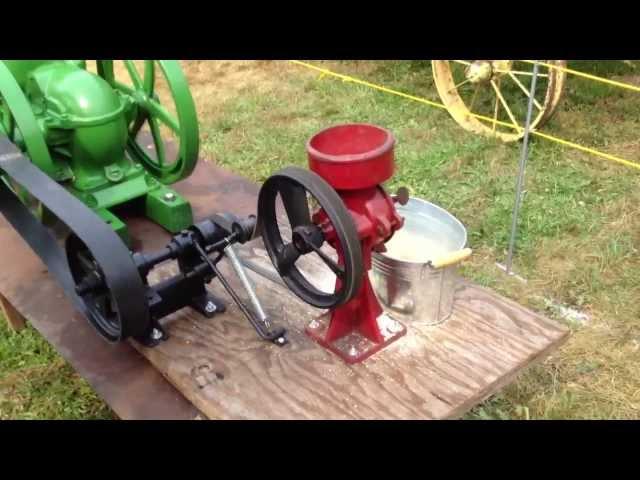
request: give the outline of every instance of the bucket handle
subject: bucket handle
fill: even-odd
[[[458,264],[467,259],[471,256],[472,252],[472,248],[465,248],[460,250],[449,253],[438,258],[434,261],[429,261],[425,266],[425,268],[428,267],[435,269],[439,269],[447,267]]]

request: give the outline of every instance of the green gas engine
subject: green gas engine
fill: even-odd
[[[114,212],[117,207],[136,202],[148,217],[174,234],[193,223],[191,208],[188,202],[167,186],[190,175],[196,165],[199,149],[199,134],[195,105],[179,62],[170,60],[122,61],[120,65],[111,60],[97,60],[93,72],[84,60],[0,60],[0,135],[5,135],[38,167],[96,213],[128,243],[127,228]],[[15,184],[14,189],[25,204],[46,223],[49,214],[48,209]],[[167,149],[166,139],[174,140]]]
[[[262,236],[270,258],[285,285],[307,303],[326,310],[344,306],[344,321],[330,324],[335,335],[351,331],[354,325],[375,325],[376,306],[371,288],[366,289],[366,259],[400,224],[390,199],[377,184],[391,175],[393,168],[393,138],[386,130],[366,125],[349,125],[319,135],[312,166],[322,174],[290,166],[271,176],[263,185],[258,198],[257,215],[239,217],[230,212],[218,212],[195,223],[190,204],[168,186],[188,177],[196,166],[199,150],[199,131],[194,102],[178,61],[162,60],[126,61],[42,60],[0,61],[0,214],[40,258],[65,295],[107,341],[118,342],[131,338],[151,348],[168,338],[168,331],[160,320],[188,306],[208,319],[225,311],[225,302],[205,287],[216,277],[260,337],[282,347],[287,344],[286,329],[273,323],[262,307],[234,247]],[[162,249],[142,252],[130,240],[121,208],[142,209],[144,215],[174,234]],[[302,255],[316,254],[336,277],[335,287],[326,293],[311,284],[294,264]],[[226,257],[253,307],[249,309],[217,264]],[[175,262],[179,272],[157,281],[149,277],[153,269],[166,262]],[[292,240],[284,243],[276,212],[281,201],[290,224],[282,226]],[[0,246],[0,261],[11,261],[12,251]],[[336,251],[337,261],[320,249],[325,243]],[[356,309],[366,303],[369,307],[356,316]]]

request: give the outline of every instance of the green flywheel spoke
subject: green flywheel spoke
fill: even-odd
[[[15,135],[16,126],[19,130],[27,153],[32,162],[52,177],[56,175],[57,169],[52,160],[46,143],[29,103],[12,74],[4,62],[0,60],[0,92],[8,119],[7,124]]]
[[[145,94],[151,98],[153,94],[155,86],[155,61],[145,61],[144,80],[143,87]]]
[[[129,130],[131,137],[128,149],[132,158],[144,164],[159,181],[165,184],[170,184],[187,177],[195,167],[199,150],[199,134],[196,110],[186,79],[178,62],[174,60],[145,60],[143,72],[139,71],[132,61],[123,61],[131,81],[127,85],[116,80],[113,61],[101,59],[98,63],[98,71],[103,78],[129,99],[136,106],[129,118]],[[171,130],[177,141],[176,149],[178,153],[174,162],[167,164],[166,152],[161,133],[162,125]],[[142,145],[135,140],[145,122],[148,121],[156,152],[156,158]],[[163,105],[156,95],[157,81],[156,75],[163,75],[170,94],[171,105]],[[166,107],[175,107],[174,113]]]
[[[180,127],[177,120],[163,107],[158,103],[152,100],[148,102],[147,108],[151,116],[156,118],[172,130],[176,135],[180,135]]]
[[[46,173],[51,176],[56,175],[58,171],[52,160],[46,143],[30,105],[12,74],[4,62],[0,60],[0,96],[1,102],[0,117],[1,131],[5,130],[6,135],[14,142],[19,138],[20,146],[30,160]],[[33,211],[38,218],[42,219],[42,207],[38,201],[29,195],[27,191],[13,182],[8,182],[8,184],[24,204]]]
[[[146,115],[144,113],[138,115],[130,128],[129,133],[130,137],[135,139],[139,133],[146,119]]]
[[[116,81],[114,81],[113,86],[114,84],[115,88],[123,93],[133,97],[135,94],[135,89],[132,88],[120,82]]]
[[[140,77],[135,65],[132,60],[125,60],[124,62],[127,70],[134,86],[136,90],[143,90],[143,83]]]
[[[153,138],[157,161],[157,166],[161,169],[166,162],[166,155],[164,143],[157,120],[153,117],[149,117],[148,120],[150,126],[151,132]]]

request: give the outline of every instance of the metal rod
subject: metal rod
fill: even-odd
[[[242,265],[255,273],[272,282],[283,287],[287,288],[287,286],[281,278],[276,272],[263,267],[248,259],[242,258],[240,261]]]
[[[539,65],[535,62],[531,83],[529,99],[524,131],[523,143],[519,167],[519,171],[516,186],[516,194],[512,218],[511,233],[508,254],[506,262],[506,274],[511,274],[513,255],[515,244],[519,211],[522,199],[522,192],[524,184],[524,180],[529,151],[528,147],[532,113],[533,109],[536,83]]]
[[[250,301],[257,316],[265,325],[267,328],[271,328],[269,320],[256,294],[253,286],[245,271],[243,266],[240,262],[232,245],[229,245],[224,248],[224,252],[230,261],[231,265],[241,282],[249,297]]]
[[[217,261],[221,256],[213,261],[208,257],[204,249],[196,242],[194,245],[204,260],[224,287],[224,288],[231,297],[261,338],[273,341],[279,346],[283,346],[287,344],[285,336],[286,330],[280,327],[275,330],[276,331],[265,330],[266,322],[261,322],[256,319],[247,308],[234,290],[221,273],[216,266]]]

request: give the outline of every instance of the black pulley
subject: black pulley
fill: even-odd
[[[355,296],[359,291],[364,274],[361,246],[354,221],[339,195],[323,178],[311,171],[296,167],[286,167],[270,177],[263,185],[259,193],[258,208],[259,229],[266,249],[272,262],[288,288],[305,302],[318,308],[332,308],[345,303]],[[320,258],[340,280],[340,287],[332,293],[323,292],[310,283],[295,265],[301,255],[316,253]],[[322,228],[313,222],[307,194],[310,194],[325,213],[335,230],[340,250],[343,254],[342,265],[336,262],[320,249],[325,242]],[[278,194],[280,195],[292,233],[292,240],[289,244],[283,239],[278,223],[276,204]]]
[[[228,213],[215,215],[176,234],[164,248],[156,252],[133,254],[111,227],[64,188],[49,177],[35,165],[6,138],[0,135],[0,212],[48,267],[50,274],[56,278],[68,297],[105,339],[115,343],[131,337],[151,348],[169,337],[158,320],[185,307],[191,307],[207,318],[225,310],[224,303],[206,290],[206,285],[216,276],[260,336],[281,346],[287,345],[285,328],[272,325],[266,314],[256,315],[247,308],[216,266],[224,255],[229,255],[234,265],[235,253],[229,247],[236,243],[247,243],[255,232],[256,216],[240,218]],[[57,235],[40,221],[16,194],[16,189],[21,189],[48,210],[70,233],[66,239],[64,251],[59,247]],[[147,275],[157,264],[176,259],[180,272],[151,286]],[[209,258],[208,254],[217,254],[216,258]]]
[[[52,275],[57,279],[67,295],[77,308],[85,314],[103,337],[112,342],[123,340],[129,337],[147,338],[153,326],[150,317],[146,295],[147,291],[129,250],[116,233],[96,214],[32,163],[5,137],[0,136],[0,170],[9,179],[46,207],[53,215],[71,231],[73,236],[67,242],[66,254],[58,247],[56,238],[51,231],[39,222],[19,199],[8,183],[0,180],[0,211],[22,237],[44,262]],[[102,316],[98,315],[102,308]]]
[[[67,239],[65,244],[69,269],[75,285],[75,291],[85,305],[87,318],[94,327],[106,338],[110,341],[115,342],[127,337],[124,331],[126,327],[122,323],[118,305],[113,296],[109,287],[106,282],[105,274],[87,246],[75,235],[71,234]]]

